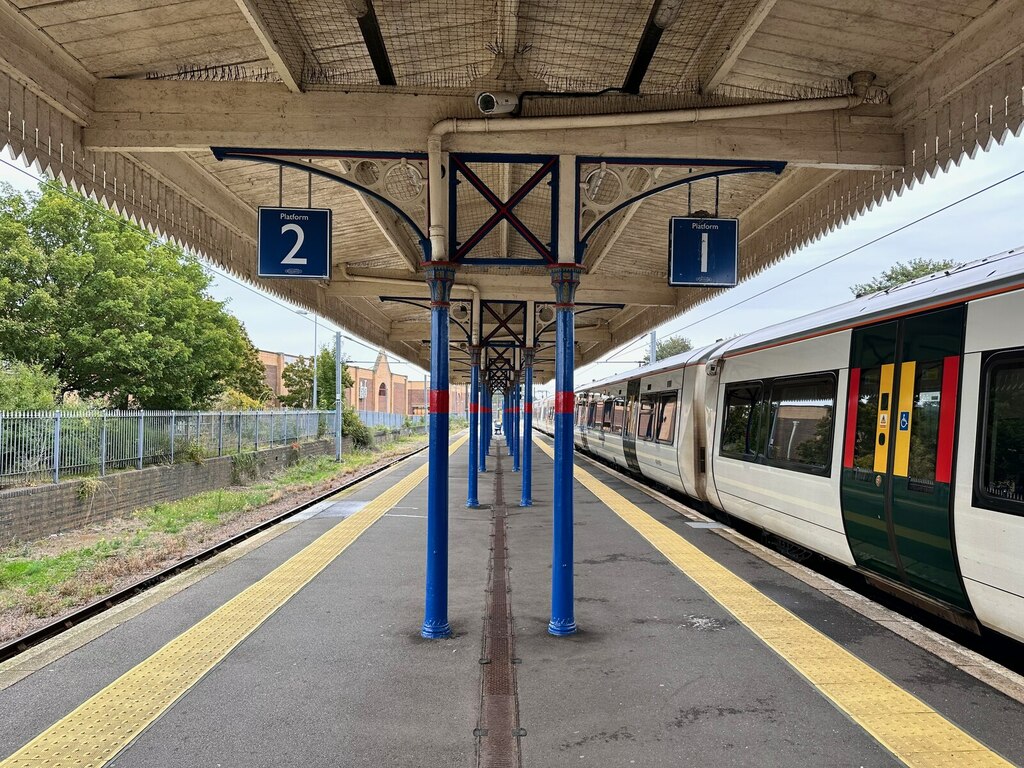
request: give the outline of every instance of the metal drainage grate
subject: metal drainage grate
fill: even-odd
[[[513,656],[514,633],[508,582],[507,509],[504,500],[501,448],[497,452],[495,473],[495,498],[492,510],[492,538],[489,565],[487,612],[484,620],[481,662],[482,671],[480,721],[474,733],[477,739],[477,768],[521,768],[519,739],[526,732],[519,728],[516,678],[514,664],[520,661]]]

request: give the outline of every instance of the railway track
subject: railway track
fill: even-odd
[[[186,558],[165,569],[150,575],[41,627],[0,646],[0,663],[13,658],[19,654],[80,624],[176,575],[185,571],[321,502],[353,486],[387,470],[399,463],[426,450],[427,445],[400,456],[344,482],[315,497],[234,535],[225,540]]]

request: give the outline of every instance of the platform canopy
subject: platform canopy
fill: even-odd
[[[749,277],[906,187],[1020,128],[1024,109],[1024,3],[1014,0],[358,0],[0,0],[0,143],[143,225],[199,251],[219,265],[423,366],[429,359],[429,296],[420,265],[431,253],[428,200],[447,209],[433,255],[458,263],[453,318],[478,312],[479,342],[515,343],[536,312],[539,381],[553,373],[543,306],[555,302],[547,267],[557,260],[575,260],[585,269],[576,299],[576,363],[582,365],[716,294],[721,288],[672,288],[666,281],[669,216],[698,212],[739,219],[739,279]],[[256,278],[256,208],[280,203],[333,209],[333,277],[329,282]],[[483,119],[476,96],[507,93],[516,113]],[[464,377],[463,337],[452,327],[453,378]],[[433,196],[428,190],[432,149],[445,173]]]

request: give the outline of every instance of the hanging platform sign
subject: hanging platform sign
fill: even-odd
[[[331,261],[331,209],[260,207],[258,221],[258,277],[330,279]]]
[[[738,221],[733,219],[673,217],[670,220],[668,282],[670,286],[723,286],[734,287],[737,283],[738,237]]]

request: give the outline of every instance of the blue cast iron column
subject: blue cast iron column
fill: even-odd
[[[478,460],[479,422],[480,378],[479,374],[480,362],[480,349],[475,346],[469,348],[471,371],[471,378],[469,404],[469,445],[467,498],[466,507],[479,507],[478,492]]]
[[[512,441],[513,472],[519,472],[520,466],[520,422],[519,418],[520,414],[520,390],[519,375],[517,374],[513,384],[512,397]]]
[[[556,296],[556,369],[553,519],[553,548],[551,618],[548,627],[549,633],[559,636],[573,634],[577,629],[574,616],[573,553],[573,474],[574,350],[574,298],[582,269],[578,265],[561,263],[551,268],[551,277]]]
[[[523,408],[523,429],[522,452],[522,492],[520,506],[525,507],[532,506],[532,439],[533,373],[534,351],[531,347],[524,350],[524,392],[525,400]]]
[[[479,435],[478,468],[479,472],[486,472],[486,458],[489,448],[489,435],[493,428],[491,423],[490,414],[489,399],[490,393],[485,381],[480,387],[478,399],[478,405],[480,412]]]
[[[510,414],[510,395],[507,389],[503,393],[503,410],[502,433],[505,439],[507,445],[511,452],[511,444],[509,432]]]
[[[421,634],[425,639],[447,638],[451,633],[448,617],[448,505],[449,375],[449,300],[457,269],[450,263],[435,261],[424,265],[424,271],[431,293],[431,374],[429,398],[429,456],[425,611]]]

